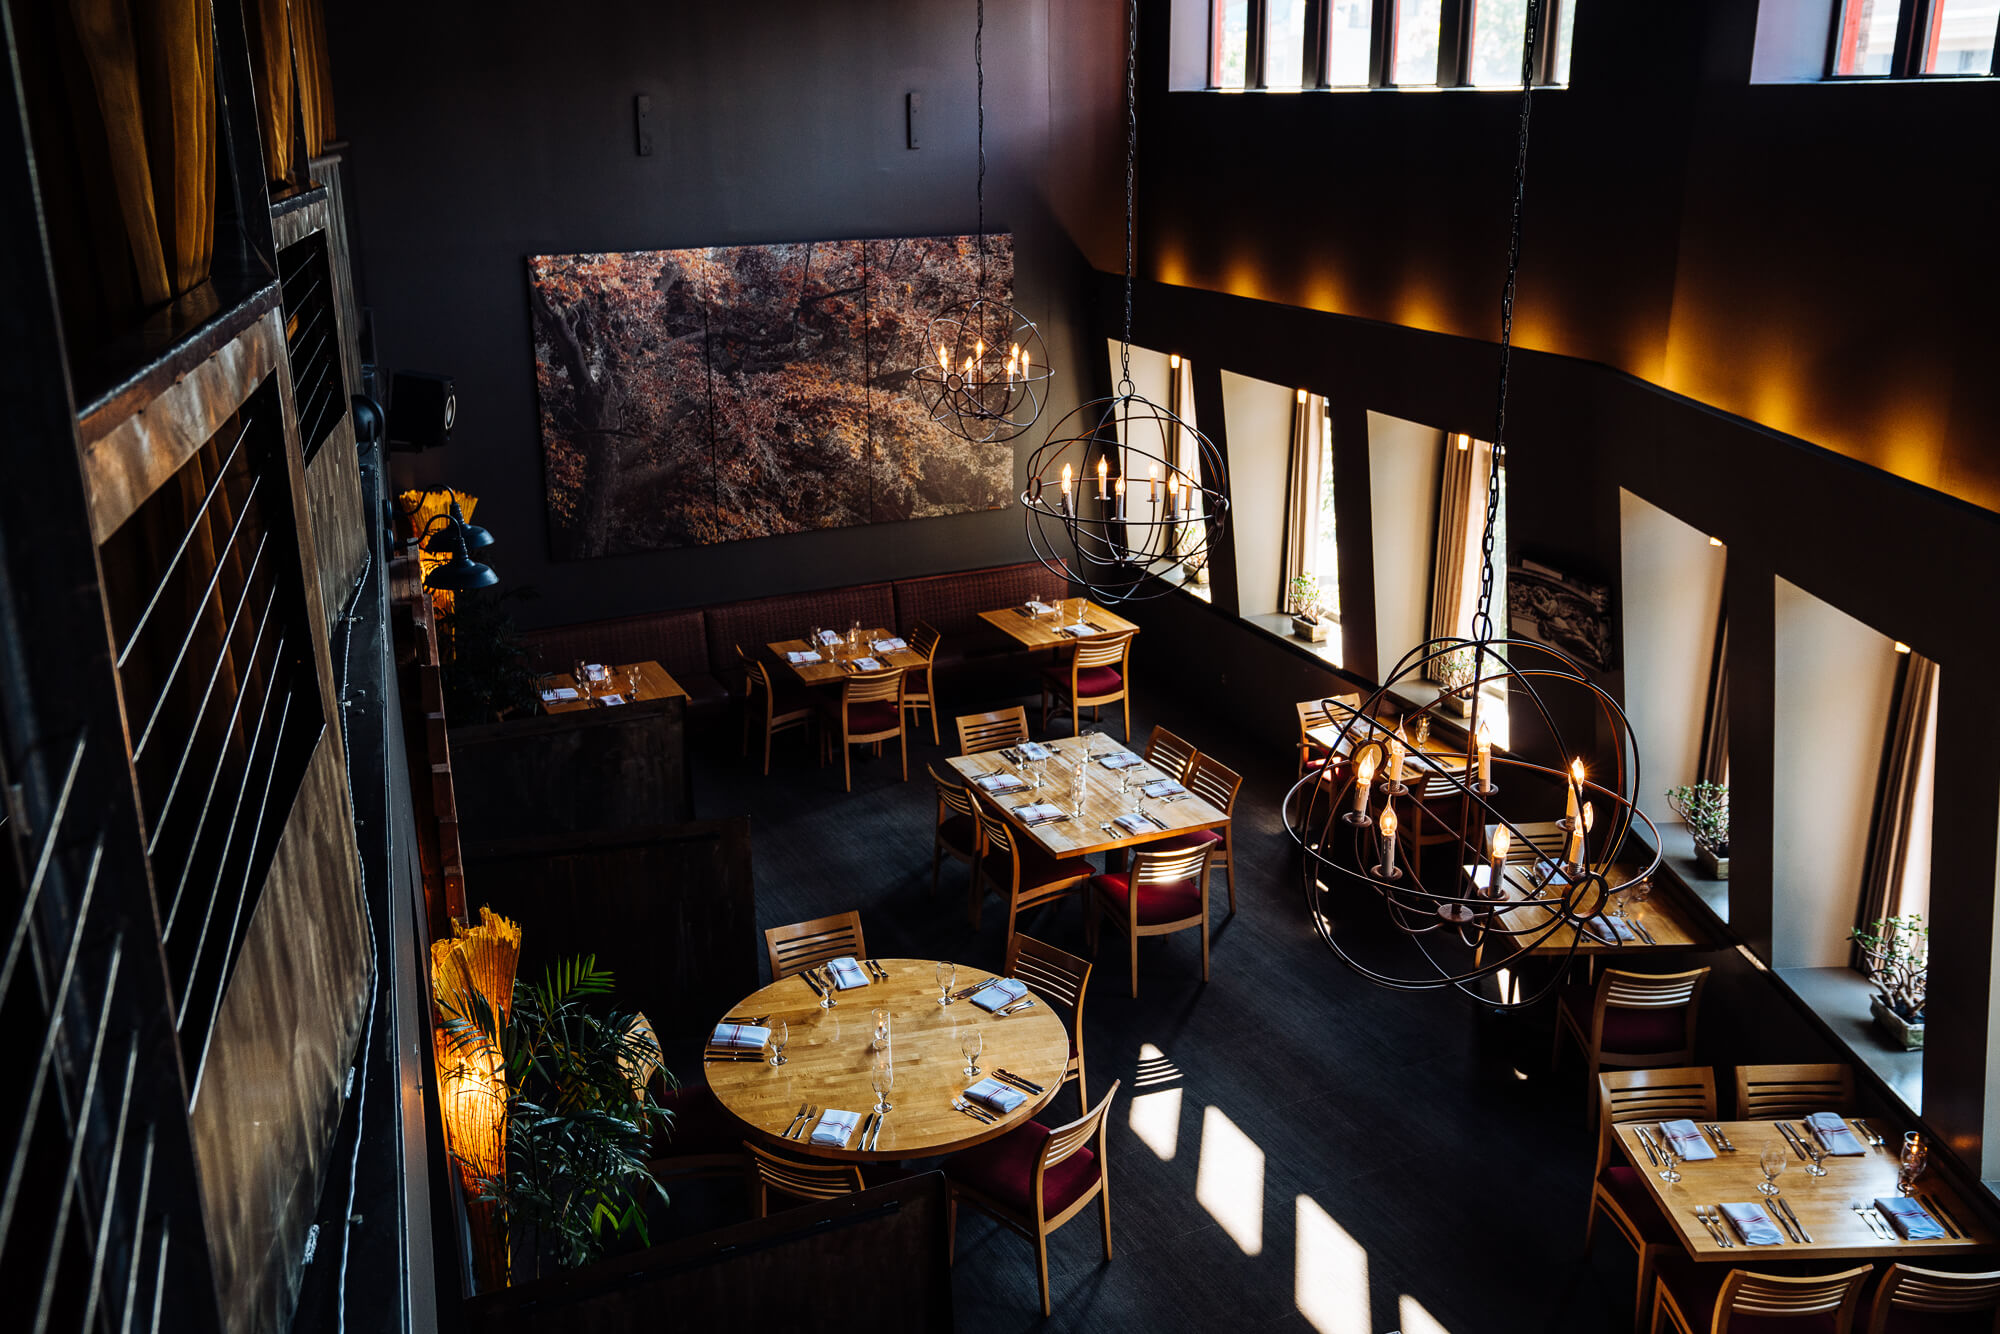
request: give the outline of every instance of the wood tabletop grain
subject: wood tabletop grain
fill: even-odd
[[[1030,615],[1025,605],[981,612],[980,617],[1032,650],[1076,643],[1080,640],[1125,632],[1137,633],[1141,627],[1093,602],[1080,598],[1070,598],[1047,604],[1055,609],[1055,614]],[[1061,627],[1080,624],[1090,626],[1096,633],[1088,635],[1073,635],[1062,633]]]
[[[1106,735],[1044,742],[1054,757],[1041,763],[1043,784],[1038,791],[1031,786],[1037,764],[1018,762],[1002,750],[951,758],[948,764],[971,784],[972,790],[1050,855],[1062,858],[1125,850],[1190,832],[1228,825],[1230,816],[1192,793],[1158,799],[1142,795],[1144,786],[1170,777],[1143,761],[1127,770],[1131,776],[1128,793],[1120,794],[1120,772],[1104,767],[1102,757],[1118,752],[1133,753]],[[1052,803],[1063,808],[1063,820],[1029,826],[1015,811],[1031,803]],[[1010,774],[1030,782],[1029,788],[997,794],[986,792],[974,779],[993,774]],[[1080,815],[1070,816],[1074,764],[1086,756],[1084,798]],[[1114,821],[1137,808],[1150,818],[1136,832]]]
[[[748,996],[728,1014],[782,1019],[791,1027],[785,1065],[774,1067],[764,1060],[705,1060],[705,1076],[720,1102],[758,1141],[795,1154],[852,1162],[889,1161],[947,1154],[994,1138],[1031,1119],[1057,1092],[1069,1059],[1070,1034],[1046,1001],[1008,1017],[997,1017],[964,998],[940,1007],[935,960],[879,959],[890,979],[835,993],[837,1005],[825,1009],[802,977],[790,976]],[[894,1083],[879,1139],[871,1152],[858,1149],[859,1132],[845,1148],[811,1144],[809,1131],[795,1140],[780,1137],[802,1105],[864,1114],[876,1104],[870,1082],[873,1041],[873,1009],[890,1009]],[[976,1078],[965,1074],[961,1035],[976,1027],[985,1045],[977,1061],[983,1075],[1002,1067],[1044,1088],[994,1124],[983,1124],[951,1105]],[[995,975],[958,963],[953,990],[957,992]]]
[[[583,710],[598,706],[598,697],[617,694],[635,703],[674,697],[687,697],[687,693],[658,662],[650,661],[630,664],[609,664],[609,679],[592,682],[588,691],[582,690],[573,673],[555,673],[543,678],[540,684],[542,690],[561,688],[579,689],[579,698],[572,700],[544,700],[544,710],[551,714]],[[636,697],[629,692],[625,676],[627,670],[637,670],[640,680]]]

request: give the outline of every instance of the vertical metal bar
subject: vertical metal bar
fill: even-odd
[[[78,1327],[87,1332],[93,1327],[97,1309],[100,1305],[106,1253],[109,1247],[112,1224],[118,1216],[117,1200],[134,1084],[137,1072],[138,1040],[135,1034],[128,1042],[128,1051],[116,1125],[113,1135],[113,1151],[103,1184],[99,1225],[93,1246],[92,1267],[84,1316]]]
[[[1921,51],[1929,25],[1931,0],[1902,0],[1899,12],[1889,78],[1915,78],[1922,73]]]
[[[1536,83],[1546,85],[1557,84],[1557,75],[1560,65],[1557,48],[1561,35],[1561,19],[1563,8],[1570,0],[1545,0],[1541,10],[1540,32],[1536,38]]]
[[[166,1282],[168,1249],[171,1235],[172,1219],[170,1215],[162,1220],[153,1292],[153,1307],[149,1326],[149,1330],[156,1334],[160,1326]]]
[[[155,1128],[149,1124],[147,1128],[144,1154],[141,1167],[139,1195],[133,1213],[133,1234],[129,1246],[125,1295],[119,1329],[121,1334],[130,1334],[133,1314],[137,1305],[140,1268],[143,1262],[145,1232],[148,1220],[148,1209],[155,1144]]]
[[[1303,40],[1301,87],[1307,89],[1322,89],[1328,86],[1331,0],[1306,0]]]
[[[87,1130],[101,1067],[101,1060],[122,959],[122,936],[112,946],[83,1088],[70,1141],[70,1152],[56,1213],[50,1229],[49,1249],[44,1268],[40,1302],[33,1326],[34,1334],[45,1334],[50,1308],[54,1299],[56,1275],[61,1263],[72,1203],[76,1196],[83,1150],[90,1137]]]
[[[1268,11],[1267,0],[1246,0],[1246,68],[1245,85],[1247,89],[1262,89],[1266,87],[1266,48],[1268,44]]]
[[[1436,82],[1439,87],[1466,87],[1470,77],[1470,50],[1476,25],[1476,0],[1441,0]]]
[[[62,821],[68,806],[85,751],[86,738],[79,736],[51,818],[4,962],[0,964],[0,997],[5,995],[11,983],[14,969],[30,936],[34,912],[42,889],[47,880]]]
[[[1371,0],[1371,41],[1369,83],[1372,88],[1394,87],[1395,55],[1400,17],[1400,0]]]

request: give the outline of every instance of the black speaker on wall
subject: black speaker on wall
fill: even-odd
[[[389,449],[414,452],[437,447],[448,443],[455,422],[456,408],[455,386],[450,376],[404,370],[393,375],[387,426],[387,441]]]

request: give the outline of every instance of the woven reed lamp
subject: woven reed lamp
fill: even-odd
[[[521,941],[519,926],[482,905],[480,924],[468,928],[455,922],[453,938],[432,942],[432,994],[440,1013],[474,1021],[481,1033],[448,1032],[441,1019],[434,1031],[440,1110],[448,1152],[457,1164],[466,1204],[476,1280],[483,1291],[505,1286],[509,1277],[506,1230],[495,1205],[480,1199],[481,1182],[505,1177],[508,1087],[503,1056],[496,1040],[508,1024]]]

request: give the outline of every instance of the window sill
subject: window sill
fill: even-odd
[[[1686,823],[1675,821],[1661,821],[1658,826],[1662,865],[1688,894],[1702,903],[1720,923],[1725,925],[1730,921],[1729,881],[1704,877],[1696,857],[1693,837]],[[1636,831],[1644,842],[1644,831],[1641,827]]]
[[[1509,743],[1508,709],[1504,691],[1485,685],[1481,691],[1482,698],[1480,716],[1495,747],[1504,753]],[[1412,678],[1390,685],[1389,694],[1411,709],[1424,709],[1437,701],[1442,692],[1433,682]],[[1434,726],[1441,724],[1464,733],[1470,720],[1461,718],[1455,709],[1447,707],[1433,714]]]
[[[1444,87],[1419,84],[1378,86],[1366,85],[1348,85],[1318,88],[1243,88],[1189,87],[1170,89],[1175,93],[1233,96],[1243,96],[1391,93],[1431,93],[1520,94],[1521,85],[1457,85]],[[1534,85],[1536,94],[1569,90],[1570,84],[1551,83]],[[1941,78],[1963,78],[1980,76],[1927,76],[1927,80]],[[1884,81],[1880,79],[1868,79],[1872,82]]]
[[[1176,565],[1172,570],[1155,576],[1164,582],[1205,603],[1212,603],[1212,583],[1196,583],[1187,574],[1184,566]]]
[[[1241,620],[1267,634],[1280,639],[1298,650],[1316,657],[1338,669],[1342,664],[1342,636],[1339,621],[1330,621],[1328,637],[1323,643],[1313,643],[1298,637],[1292,633],[1292,617],[1282,613],[1244,615]]]
[[[1909,1114],[1920,1117],[1922,1110],[1924,1052],[1906,1051],[1889,1046],[1874,1025],[1869,1005],[1872,988],[1858,971],[1841,967],[1773,969],[1773,973],[1848,1049],[1853,1057],[1867,1066],[1903,1104]]]

